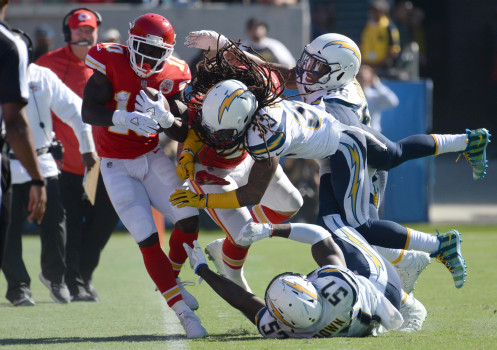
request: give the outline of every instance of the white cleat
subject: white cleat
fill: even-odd
[[[399,327],[398,331],[409,332],[415,332],[420,331],[425,320],[427,315],[427,312],[423,304],[419,301],[410,293],[408,299],[401,307],[400,312],[404,320],[403,324]]]
[[[409,250],[403,258],[398,264],[394,265],[394,267],[400,277],[402,288],[405,292],[409,294],[414,288],[418,278],[421,273],[430,263],[430,257],[428,253],[423,252],[419,251]]]
[[[187,282],[189,281],[182,282],[180,278],[181,277],[177,277],[176,279],[180,292],[185,303],[191,310],[196,310],[199,308],[199,304],[195,297],[185,289],[185,285],[193,286],[195,282]]]
[[[185,330],[187,337],[191,339],[198,338],[206,337],[208,334],[205,328],[203,327],[199,318],[193,311],[189,310],[185,310],[177,315],[182,325]]]
[[[225,238],[221,238],[223,239],[218,239],[208,244],[205,248],[205,252],[209,260],[211,260],[214,264],[218,273],[219,274],[229,279],[243,288],[247,291],[251,293],[252,292],[243,274],[243,268],[239,269],[232,269],[224,263],[223,259],[222,250],[223,245]]]
[[[208,244],[205,248],[205,252],[208,258],[208,259],[212,261],[219,275],[226,276],[226,272],[224,267],[224,263],[222,257],[222,248],[225,238],[215,240]]]

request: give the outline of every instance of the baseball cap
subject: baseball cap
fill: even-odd
[[[94,28],[97,28],[98,24],[97,23],[97,19],[94,13],[90,11],[83,9],[74,12],[69,19],[67,23],[68,23],[69,28],[74,29],[76,29],[80,27],[88,25]]]

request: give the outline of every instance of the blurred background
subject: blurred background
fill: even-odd
[[[6,19],[12,27],[23,29],[35,39],[35,49],[38,55],[64,45],[62,33],[62,17],[76,7],[86,7],[99,12],[104,20],[99,30],[99,41],[119,41],[125,44],[129,22],[139,15],[150,12],[158,13],[169,19],[177,34],[176,55],[189,63],[193,71],[199,52],[182,44],[189,31],[204,29],[217,30],[232,39],[245,42],[270,60],[293,63],[298,59],[305,45],[321,34],[335,32],[347,35],[363,47],[366,27],[374,20],[374,14],[380,12],[387,17],[393,29],[392,38],[397,48],[395,54],[384,64],[371,63],[377,76],[398,98],[397,105],[382,112],[381,127],[384,133],[394,141],[413,133],[462,133],[466,129],[485,128],[497,133],[497,1],[489,0],[472,1],[468,0],[373,1],[365,0],[282,0],[202,1],[188,0],[100,1],[12,0]],[[471,167],[463,157],[456,163],[457,156],[450,155],[411,162],[391,171],[383,213],[385,218],[403,222],[470,222],[474,224],[497,222],[497,147],[492,143],[488,148],[489,167],[487,176],[483,181],[473,182],[471,174]],[[304,195],[306,202],[298,220],[309,221],[315,216],[316,192],[316,181],[314,164],[287,164],[286,171]],[[262,46],[264,37],[276,40],[286,48],[271,51],[270,43]],[[363,62],[367,56],[363,51]]]

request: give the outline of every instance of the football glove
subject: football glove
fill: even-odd
[[[259,223],[251,222],[244,225],[240,232],[240,236],[234,240],[236,244],[245,247],[250,245],[255,242],[263,239],[272,237],[272,225],[267,223]]]
[[[219,49],[223,48],[229,41],[225,36],[214,31],[208,30],[203,30],[199,31],[190,32],[187,37],[184,44],[190,48],[196,48],[204,50],[217,50],[218,46],[218,37],[219,39]]]
[[[193,270],[194,270],[195,274],[197,274],[198,270],[201,266],[208,266],[206,260],[206,258],[202,250],[202,249],[197,240],[196,240],[194,241],[193,242],[193,248],[188,245],[187,243],[183,243],[183,246],[188,256],[190,265]]]
[[[165,109],[163,101],[164,97],[161,92],[157,94],[157,101],[152,101],[142,89],[136,97],[135,108],[139,112],[147,114],[152,118],[164,129],[171,127],[175,119],[173,114]]]
[[[183,149],[178,160],[178,164],[176,168],[176,172],[178,177],[183,180],[189,179],[192,181],[194,180],[195,168],[193,151],[189,149]]]
[[[151,134],[156,133],[159,128],[157,121],[146,114],[139,112],[129,112],[125,110],[116,110],[113,114],[112,120],[113,124],[117,126],[121,126],[133,131],[140,135],[148,137],[150,133]]]
[[[206,196],[203,194],[197,194],[189,190],[182,190],[178,189],[170,196],[169,200],[171,204],[176,206],[180,208],[188,206],[190,207],[194,207],[198,209],[202,209],[206,208]]]

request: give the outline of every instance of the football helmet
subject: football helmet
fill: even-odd
[[[316,289],[311,282],[301,275],[287,272],[276,276],[270,283],[267,288],[265,295],[265,302],[269,312],[275,318],[291,328],[302,329],[309,327],[320,319],[323,309],[320,297]]]
[[[245,84],[237,80],[230,79],[218,83],[207,92],[202,107],[202,126],[206,132],[206,141],[212,145],[224,148],[229,148],[235,145],[243,136],[245,131],[258,107],[258,103],[255,96],[248,88]]]
[[[328,90],[335,89],[353,80],[358,72],[361,64],[361,54],[357,45],[349,38],[343,35],[332,33],[328,33],[318,37],[305,47],[296,67],[296,81],[301,92],[307,92],[321,90],[323,89]]]
[[[176,35],[170,22],[165,18],[156,14],[145,14],[135,19],[134,23],[130,23],[130,28],[128,32],[127,46],[129,53],[129,59],[131,67],[139,77],[146,78],[163,70],[166,62],[172,54],[174,49]]]

